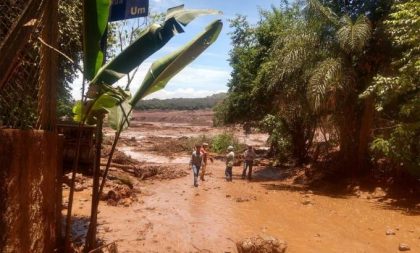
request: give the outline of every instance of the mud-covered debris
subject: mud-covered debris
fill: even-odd
[[[380,187],[376,187],[374,191],[371,195],[373,198],[382,198],[386,196],[386,192]]]
[[[311,200],[309,199],[304,199],[304,201],[303,199],[301,203],[304,205],[308,205],[313,204]]]
[[[81,183],[76,182],[74,187],[74,191],[79,192],[84,190],[87,189],[87,186]]]
[[[395,230],[391,229],[387,229],[386,231],[386,235],[395,235],[396,234]]]
[[[399,251],[410,251],[411,249],[408,244],[402,243],[400,243],[399,246]]]
[[[252,200],[256,200],[256,196],[241,196],[243,197],[239,197],[234,200],[237,202],[248,202]]]
[[[129,187],[126,185],[114,185],[114,187],[110,190],[104,194],[101,195],[101,200],[106,201],[108,205],[114,206],[121,205],[126,206],[130,206],[133,201],[132,199],[134,196],[133,190]]]
[[[277,239],[273,236],[269,235],[258,235],[253,237],[244,239],[236,243],[238,253],[282,253],[286,252],[287,246],[286,241]]]

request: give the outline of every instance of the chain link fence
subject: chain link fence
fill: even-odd
[[[36,128],[39,117],[39,113],[40,85],[42,85],[40,78],[42,57],[41,48],[41,44],[38,39],[41,35],[47,21],[43,18],[46,11],[46,4],[42,4],[45,0],[36,1],[39,7],[31,10],[31,19],[25,22],[24,26],[17,26],[19,20],[22,16],[26,8],[30,7],[30,1],[24,0],[3,0],[0,4],[0,34],[0,45],[5,44],[9,35],[18,29],[27,29],[29,35],[25,36],[23,47],[18,49],[15,55],[8,60],[0,56],[0,61],[7,61],[12,67],[6,78],[0,85],[0,127],[25,129],[32,128]]]

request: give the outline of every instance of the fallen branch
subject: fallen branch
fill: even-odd
[[[100,252],[98,251],[109,246],[116,243],[117,242],[121,240],[121,239],[117,240],[116,240],[112,242],[101,246],[88,252],[89,253],[91,253]]]
[[[124,170],[126,172],[133,173],[134,175],[134,170],[138,169],[135,166],[131,165],[125,165],[116,163],[112,163],[111,162],[110,167],[112,167]],[[107,164],[105,163],[101,163],[101,166],[107,166]]]

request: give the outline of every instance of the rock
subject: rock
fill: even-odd
[[[375,198],[382,198],[386,196],[386,192],[380,187],[376,187],[373,193],[372,192],[372,197]]]
[[[306,199],[301,202],[303,205],[307,205],[312,204],[312,201],[308,199]]]
[[[386,234],[387,235],[395,235],[396,234],[394,230],[392,229],[387,229]]]
[[[232,196],[228,194],[227,193],[226,198],[230,198]]]
[[[251,200],[248,198],[238,197],[240,198],[236,198],[236,202],[247,202]]]
[[[274,237],[270,235],[263,234],[249,238],[246,238],[236,243],[237,249],[239,253],[284,253],[287,248],[287,243]]]
[[[122,202],[122,203],[124,207],[128,207],[132,204],[132,200],[129,198],[125,198],[127,199],[123,199]]]
[[[75,183],[74,190],[74,191],[79,192],[84,190],[88,188],[82,184],[78,183]]]
[[[410,245],[408,245],[404,243],[400,243],[399,246],[399,251],[410,251],[411,250],[409,246]]]

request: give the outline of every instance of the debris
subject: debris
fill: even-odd
[[[287,243],[272,236],[268,235],[259,235],[250,238],[246,238],[236,243],[236,246],[239,253],[282,253],[286,252],[287,247]]]
[[[399,246],[399,251],[409,251],[412,249],[409,247],[410,246],[404,243],[400,243]]]
[[[382,198],[386,196],[386,192],[380,187],[376,187],[374,191],[371,196],[374,198]]]
[[[386,234],[387,235],[395,235],[396,234],[394,230],[392,229],[387,229]]]
[[[311,200],[308,199],[304,199],[301,203],[304,205],[306,205],[313,204]]]

